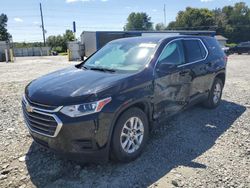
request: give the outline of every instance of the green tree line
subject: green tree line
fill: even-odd
[[[46,45],[50,47],[51,47],[52,51],[62,52],[66,52],[67,50],[67,43],[70,41],[74,41],[75,39],[74,33],[70,30],[66,30],[64,34],[62,35],[58,35],[54,36],[54,35],[47,37],[46,41]],[[17,48],[37,47],[41,47],[45,45],[41,42],[35,42],[31,43],[23,42],[18,42],[20,43],[15,42],[14,45]]]
[[[250,9],[244,2],[235,3],[234,6],[226,6],[222,8],[218,8],[213,10],[210,10],[206,8],[194,8],[188,7],[183,11],[179,11],[175,21],[171,22],[166,26],[162,23],[157,23],[155,26],[155,30],[159,31],[170,30],[214,30],[218,34],[222,35],[228,38],[230,43],[238,43],[244,41],[250,41]],[[145,13],[131,13],[128,17],[124,30],[152,30],[152,25],[151,18]]]

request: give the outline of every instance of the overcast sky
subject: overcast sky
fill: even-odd
[[[212,9],[218,7],[222,7],[226,5],[232,5],[235,3],[241,1],[235,0],[24,0],[1,0],[0,13],[6,13],[9,19],[8,24],[8,29],[13,37],[14,41],[22,42],[25,41],[27,42],[42,41],[42,35],[40,27],[41,23],[39,7],[39,3],[41,1],[43,8],[45,28],[47,32],[45,36],[61,34],[67,29],[72,29],[72,22],[76,20],[77,30],[77,38],[83,30],[122,30],[123,27],[130,12],[134,11],[139,12],[146,12],[152,19],[154,23],[164,22],[163,9],[164,4],[166,4],[167,23],[174,20],[179,10],[184,10],[186,6],[195,7],[202,7]],[[246,2],[250,7],[250,0],[240,0]]]

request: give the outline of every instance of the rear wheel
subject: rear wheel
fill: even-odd
[[[148,120],[146,115],[143,111],[138,108],[131,108],[122,114],[119,118],[115,126],[116,126],[114,130],[112,141],[112,156],[117,160],[121,162],[128,162],[133,160],[137,158],[142,152],[144,148],[148,138],[149,129],[148,126]]]
[[[221,80],[222,79],[216,78],[215,79],[211,89],[209,93],[208,99],[204,102],[205,107],[210,108],[215,108],[220,104],[221,100],[222,92],[223,88],[223,84]]]

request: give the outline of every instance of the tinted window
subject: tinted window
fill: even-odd
[[[207,45],[207,47],[211,53],[216,55],[223,56],[224,56],[224,53],[220,46],[218,42],[215,38],[210,37],[206,37],[208,38],[205,38],[205,41]]]
[[[179,64],[183,64],[184,62],[184,54],[182,42],[181,40],[176,40],[178,41],[171,42],[164,48],[159,58],[159,63]]]
[[[205,58],[207,54],[207,53],[202,43],[199,41],[200,51],[201,49],[202,58]]]
[[[206,52],[203,46],[199,40],[184,40],[184,42],[187,54],[187,63],[198,61],[204,59],[205,55],[206,57]]]

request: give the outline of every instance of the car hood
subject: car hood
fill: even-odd
[[[85,100],[92,100],[94,95],[94,98],[103,97],[106,96],[98,96],[100,92],[115,85],[119,84],[122,80],[131,74],[121,74],[104,72],[91,70],[87,70],[81,69],[74,67],[63,69],[49,74],[41,77],[31,82],[26,88],[25,92],[28,99],[34,102],[42,104],[57,106],[73,104],[76,104],[80,102],[85,102]],[[111,93],[108,94],[111,95]]]

